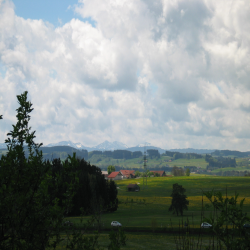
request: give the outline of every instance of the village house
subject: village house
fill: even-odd
[[[122,173],[123,179],[135,178],[135,173],[134,175],[135,170],[120,170],[121,175]]]
[[[140,191],[140,187],[136,184],[129,184],[127,187],[127,191]]]
[[[121,171],[115,171],[117,172],[112,172],[109,176],[108,174],[108,179],[111,180],[119,180],[123,179],[123,175],[119,172]]]

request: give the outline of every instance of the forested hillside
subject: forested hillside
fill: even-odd
[[[208,174],[223,175],[242,175],[247,174],[250,168],[249,161],[248,152],[244,152],[225,150],[217,150],[209,154],[188,153],[184,153],[173,151],[166,151],[162,154],[156,149],[147,149],[147,168],[151,170],[163,170],[171,174],[172,167],[175,166],[182,167],[185,171],[188,167],[191,172]],[[109,151],[94,150],[90,152],[83,149],[78,149],[67,146],[55,146],[53,147],[41,147],[43,154],[43,159],[51,161],[54,159],[60,158],[60,160],[65,160],[69,154],[71,157],[75,151],[77,159],[83,159],[97,166],[103,170],[107,170],[108,165],[116,166],[116,170],[127,169],[133,169],[143,171],[144,167],[144,154],[140,151],[119,150]],[[3,148],[0,152],[0,156],[8,151]],[[25,153],[27,158],[27,147]]]

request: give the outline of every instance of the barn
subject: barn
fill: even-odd
[[[129,184],[127,187],[127,191],[140,191],[140,187],[136,184]]]

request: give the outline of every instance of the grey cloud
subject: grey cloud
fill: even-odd
[[[161,94],[162,92],[162,95],[171,99],[177,104],[183,104],[191,102],[195,102],[199,100],[200,96],[199,86],[196,82],[195,84],[195,79],[190,79],[192,80],[181,80],[183,81],[177,80],[172,80],[166,81],[165,89],[162,89]]]

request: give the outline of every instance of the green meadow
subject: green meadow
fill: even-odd
[[[176,241],[180,242],[179,243],[183,242],[177,235],[162,233],[152,233],[126,232],[126,239],[127,237],[126,245],[121,247],[122,250],[125,249],[136,250],[140,249],[147,250],[155,249],[160,250],[176,250]],[[200,245],[199,249],[206,250],[208,245],[211,245],[211,237],[206,236],[202,236],[202,244],[201,242],[201,238],[195,237],[190,237],[191,240],[196,243],[195,245],[200,242],[199,247]],[[109,242],[109,235],[106,231],[106,233],[102,233],[100,234],[98,239],[98,243],[102,248],[103,249],[108,249]],[[65,249],[66,242],[62,240],[61,245],[56,248],[57,250],[61,250]],[[87,235],[90,236],[91,234]],[[186,244],[181,244],[184,245]]]
[[[146,182],[143,189],[143,178],[122,180],[116,181],[118,192],[118,198],[121,203],[117,211],[113,213],[102,214],[102,224],[103,228],[110,229],[110,225],[111,221],[116,220],[122,223],[124,229],[128,240],[126,245],[120,249],[176,249],[176,244],[177,234],[165,233],[171,228],[177,232],[184,222],[188,220],[191,228],[200,228],[200,223],[206,220],[201,215],[201,211],[202,205],[209,204],[208,200],[202,195],[202,191],[209,191],[213,190],[222,192],[224,196],[232,197],[239,192],[239,201],[245,198],[244,212],[250,212],[250,177],[224,177],[218,176],[190,175],[192,176],[174,177],[153,177],[147,178],[147,187]],[[171,196],[173,183],[177,183],[185,188],[189,203],[188,210],[184,212],[183,217],[174,215],[168,211],[171,201]],[[107,231],[103,231],[100,235],[99,240],[100,245],[106,249],[109,241]],[[137,183],[141,190],[138,192],[128,192],[126,188],[129,183]],[[205,249],[211,239],[209,236],[203,236],[203,241],[201,249]],[[69,219],[77,225],[80,221],[80,217],[70,217]],[[204,210],[204,217],[208,216],[213,212],[210,210]],[[96,225],[91,225],[94,230]],[[141,231],[146,229],[146,233]],[[87,217],[83,218],[86,222]],[[195,239],[196,243],[199,238]]]
[[[147,158],[147,168],[150,169],[159,168],[168,166],[171,167],[176,166],[181,167],[190,166],[194,166],[205,170],[208,164],[205,160],[205,158],[195,159],[180,159],[169,161],[172,157],[161,155],[161,157],[152,159]],[[142,171],[143,167],[143,158],[128,159],[130,160],[121,159],[117,159],[101,157],[96,155],[89,159],[91,164],[93,164],[99,167],[105,171],[109,165],[119,166],[124,168]],[[214,170],[209,173],[217,175],[219,172],[232,171],[250,171],[250,167],[248,158],[236,158],[237,168],[230,167],[232,168],[219,168]],[[166,173],[170,175],[170,172]]]
[[[123,224],[124,228],[152,229],[152,221],[154,221],[154,227],[161,229],[168,228],[172,225],[174,228],[178,227],[180,223],[184,222],[188,219],[192,223],[194,227],[199,227],[202,219],[201,216],[202,200],[203,198],[203,206],[209,203],[206,197],[202,196],[202,191],[212,191],[210,190],[221,191],[226,196],[233,196],[237,193],[239,193],[239,201],[244,198],[245,198],[244,208],[246,212],[250,211],[250,178],[246,177],[222,177],[218,176],[192,175],[191,176],[175,177],[153,177],[147,178],[147,186],[143,184],[143,178],[122,180],[116,181],[118,192],[118,198],[121,203],[117,211],[113,213],[102,214],[103,226],[110,228],[111,221],[116,220]],[[181,185],[186,189],[186,194],[189,201],[188,211],[184,211],[183,217],[174,215],[168,209],[171,203],[171,197],[172,187],[175,182]],[[128,192],[126,188],[129,183],[137,183],[140,187],[140,192]],[[208,210],[203,213],[206,217],[212,212]],[[78,222],[78,218],[72,217],[71,220],[76,223]]]
[[[159,158],[147,159],[147,167],[148,169],[155,168],[164,167],[167,165],[171,167],[175,165],[179,167],[190,166],[194,166],[199,167],[205,169],[208,164],[205,160],[205,158],[197,159],[179,159],[172,161],[169,162],[170,159],[171,161],[171,157],[162,155]],[[90,163],[95,165],[101,168],[107,168],[108,165],[111,165],[118,166],[130,169],[134,169],[143,168],[143,159],[141,158],[129,159],[130,160],[122,159],[115,159],[107,157],[93,156],[93,157],[89,159]]]

